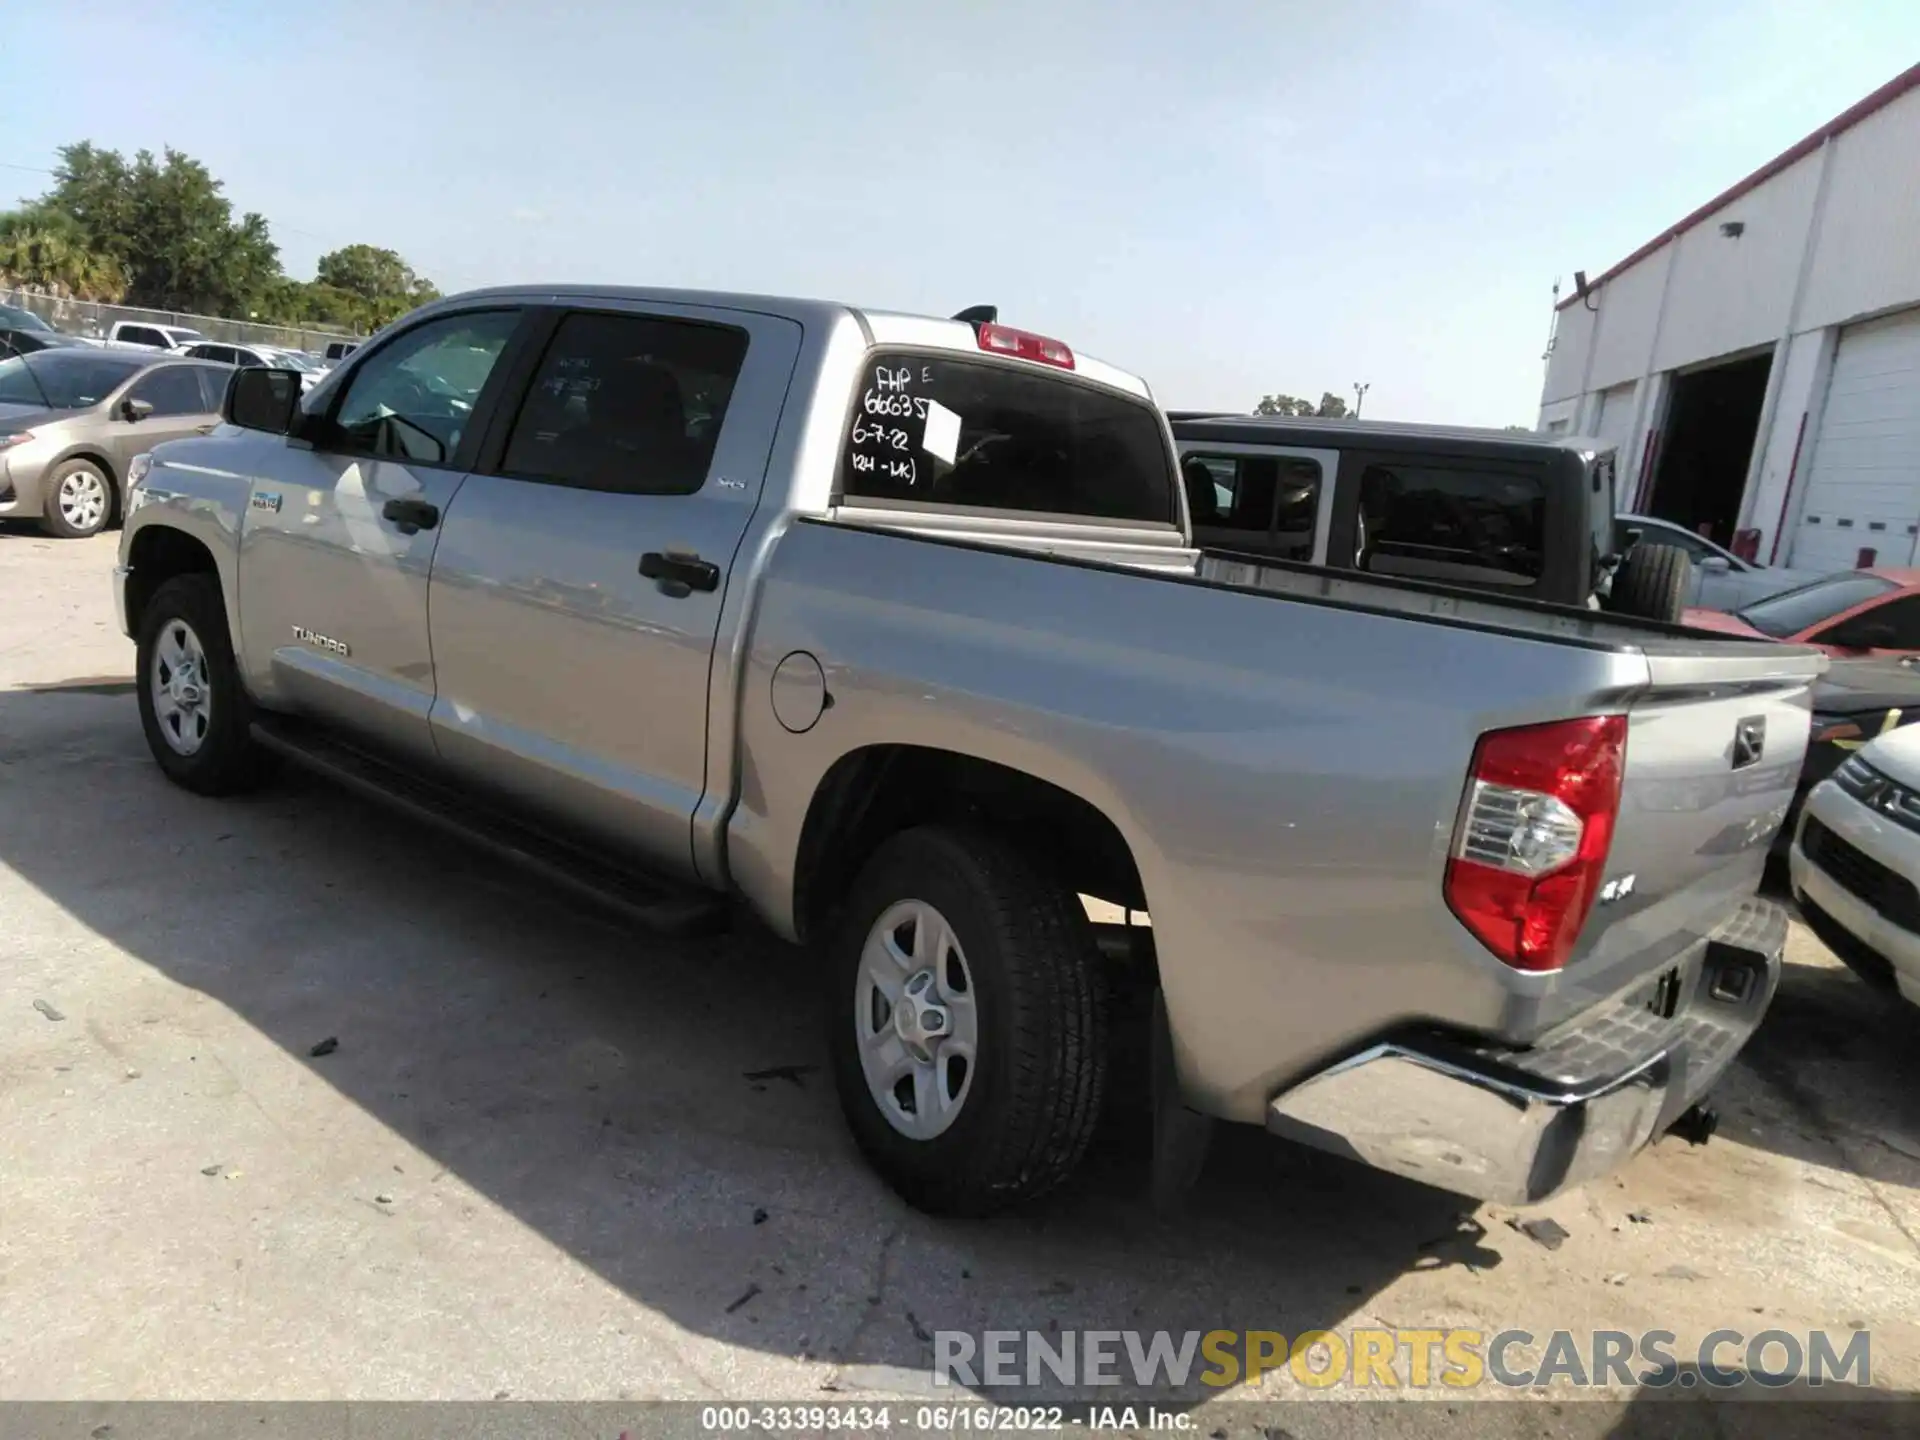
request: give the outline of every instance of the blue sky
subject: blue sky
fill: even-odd
[[[1145,374],[1168,406],[1248,406],[1268,390],[1313,395],[1367,381],[1369,416],[1497,424],[1534,420],[1555,277],[1597,272],[1920,57],[1920,4],[1722,0],[1400,0],[1314,5],[1282,0],[950,0],[706,0],[701,5],[589,0],[326,0],[297,4],[8,0],[0,150],[0,200],[39,192],[59,144],[85,138],[123,151],[172,145],[206,162],[237,205],[268,217],[290,272],[305,276],[323,251],[360,241],[393,247],[447,290],[507,281],[589,280],[810,294],[937,314],[992,301],[1005,318]]]

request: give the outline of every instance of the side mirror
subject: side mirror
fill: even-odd
[[[152,403],[145,400],[129,398],[123,401],[120,408],[122,418],[129,423],[137,423],[149,417],[154,409]]]
[[[302,390],[297,373],[264,368],[237,369],[230,382],[222,414],[226,422],[245,429],[284,434],[292,428]]]
[[[1715,554],[1709,554],[1696,562],[1696,568],[1707,573],[1721,574],[1729,572],[1732,567],[1727,557]]]

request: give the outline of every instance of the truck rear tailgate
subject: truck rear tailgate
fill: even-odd
[[[1805,753],[1810,725],[1810,684],[1825,668],[1825,659],[1813,650],[1771,645],[1727,648],[1706,640],[1694,646],[1649,647],[1650,687],[1630,703],[1620,804],[1601,889],[1570,962],[1537,1018],[1546,1025],[1677,963],[1727,919],[1756,888],[1773,836],[1788,813]]]

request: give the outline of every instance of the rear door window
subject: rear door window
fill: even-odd
[[[1366,464],[1361,474],[1355,542],[1355,568],[1379,574],[1522,590],[1537,583],[1543,572],[1546,538],[1546,498],[1543,478],[1516,470],[1442,467],[1382,459]]]
[[[1159,414],[1148,403],[1048,372],[1003,364],[905,352],[876,354],[866,368],[844,444],[839,474],[839,492],[850,501],[920,504],[1012,513],[1034,513],[1135,523],[1177,524],[1174,467]]]
[[[748,350],[745,330],[696,322],[619,313],[580,313],[566,316],[555,333],[516,420],[500,468],[504,475],[589,489],[639,494],[692,494],[704,485],[728,405]]]

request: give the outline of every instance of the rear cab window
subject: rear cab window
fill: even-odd
[[[1146,401],[1037,366],[913,351],[881,351],[869,356],[842,446],[837,488],[842,499],[857,504],[924,506],[1141,525],[1177,525],[1176,472],[1159,413]]]

